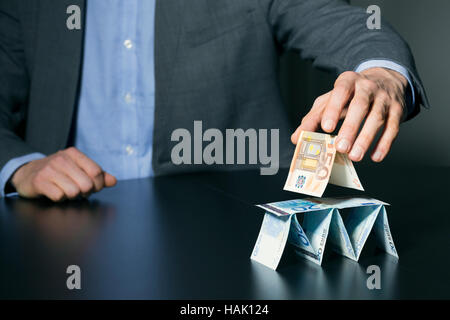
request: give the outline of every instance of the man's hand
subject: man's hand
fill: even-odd
[[[97,192],[106,187],[113,187],[116,183],[116,178],[105,172],[93,161],[81,152],[75,148],[69,148],[42,159],[30,162],[19,168],[14,174],[11,181],[13,185],[21,196],[29,198],[35,198],[41,196],[45,196],[54,201],[61,201],[67,199],[73,199],[81,195],[87,197],[93,192]]]
[[[349,158],[353,161],[361,161],[378,132],[383,127],[383,131],[371,155],[373,161],[378,162],[382,161],[389,151],[394,140],[398,134],[400,123],[405,115],[405,106],[404,95],[408,83],[407,79],[397,72],[382,68],[371,68],[360,73],[352,72],[344,72],[337,79],[333,90],[317,98],[310,111],[303,119],[300,125],[291,137],[292,142],[296,144],[301,130],[314,131],[320,127],[329,134],[335,130],[339,120],[344,119],[336,140],[336,150],[342,153],[349,153]]]

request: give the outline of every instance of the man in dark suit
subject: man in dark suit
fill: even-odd
[[[277,79],[279,55],[286,50],[295,50],[303,59],[312,59],[315,66],[333,71],[339,75],[333,90],[318,98],[291,138],[294,144],[301,130],[334,132],[339,120],[344,119],[335,143],[339,152],[347,152],[352,160],[361,161],[379,130],[383,130],[371,156],[377,163],[384,159],[397,135],[401,121],[413,117],[427,100],[408,46],[387,23],[382,22],[381,29],[369,30],[366,25],[368,13],[339,0],[113,0],[0,0],[0,194],[16,192],[25,197],[45,196],[55,201],[89,194],[115,184],[116,180],[187,171],[207,169],[205,165],[175,165],[171,160],[171,133],[178,128],[191,128],[194,120],[201,120],[205,128],[216,128],[224,132],[226,128],[280,128],[280,164],[288,163],[293,152],[289,142],[290,128],[284,112]],[[221,162],[207,168],[221,168]]]

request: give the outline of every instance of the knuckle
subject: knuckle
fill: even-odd
[[[359,105],[359,108],[365,113],[367,114],[368,113],[370,109],[370,105],[369,105],[368,101],[363,101],[365,102],[361,102]]]
[[[398,103],[395,103],[391,105],[389,109],[390,109],[390,113],[394,116],[393,117],[397,119],[401,119],[405,111],[405,109],[402,105]]]
[[[301,122],[303,124],[305,124],[316,121],[317,120],[319,116],[318,114],[314,112],[311,112],[304,116]]]
[[[378,126],[380,126],[385,122],[386,118],[386,112],[383,110],[378,110],[373,112],[373,119],[377,125]]]
[[[353,122],[347,122],[342,125],[342,131],[343,133],[352,135],[356,134],[357,130],[359,129],[359,125],[358,125]]]
[[[316,98],[314,102],[310,112],[312,111],[315,112],[320,112],[325,107],[326,103],[330,97],[332,93],[332,91],[331,91],[326,94],[320,96]]]
[[[389,105],[391,98],[388,92],[384,90],[381,90],[377,95],[377,99],[379,99],[383,105]]]
[[[63,153],[61,152],[56,154],[52,157],[51,162],[53,165],[63,165],[65,162],[65,157]]]
[[[60,168],[65,166],[66,164],[66,160],[65,156],[61,153],[57,153],[50,158],[45,168]]]
[[[90,181],[87,181],[83,182],[80,188],[81,192],[86,193],[90,192],[94,187],[94,186],[93,182],[89,180]]]
[[[74,187],[71,188],[66,191],[67,196],[71,199],[75,198],[80,194],[80,190],[78,188]]]
[[[348,99],[350,95],[350,91],[348,87],[349,86],[339,85],[334,88],[332,98],[333,96],[333,100],[331,101],[341,100]]]
[[[381,104],[377,103],[372,109],[369,115],[371,121],[373,121],[377,124],[379,125],[381,123],[382,125],[385,121],[386,122],[388,112],[388,107],[385,106]]]
[[[37,174],[37,178],[44,180],[48,179],[52,174],[53,170],[50,162],[49,161]]]
[[[52,194],[47,195],[51,200],[52,198],[52,200],[57,202],[62,200],[64,197],[64,195],[62,191],[55,191],[51,193]]]
[[[388,153],[390,148],[388,143],[384,142],[382,142],[382,144],[381,142],[377,148],[378,151],[382,154],[386,154]]]
[[[354,105],[352,106],[357,108],[356,109],[365,112],[363,113],[367,113],[368,112],[370,108],[369,101],[367,98],[368,97],[359,96],[357,99],[356,97],[352,104]]]
[[[321,121],[321,114],[317,113],[313,114],[311,117],[311,121],[315,123],[320,123]]]
[[[338,78],[334,84],[332,92],[333,95],[337,93],[335,92],[342,90],[348,90],[351,84],[351,82],[349,79],[345,78]]]
[[[41,173],[39,171],[31,180],[31,184],[36,190],[40,189],[40,187],[42,183],[44,180]]]
[[[64,158],[66,157],[66,152],[64,149],[63,151],[59,151],[54,154],[53,157],[53,158],[57,157]]]
[[[354,78],[359,74],[353,71],[346,71],[342,73],[338,78],[338,80],[345,79],[349,79]]]
[[[362,133],[358,136],[358,140],[357,144],[364,150],[368,150],[367,149],[370,143],[371,139],[369,135]]]
[[[78,157],[79,153],[79,151],[74,147],[69,147],[61,152],[64,156],[70,158],[70,159],[74,159]]]
[[[64,193],[58,188],[54,188],[48,187],[46,188],[41,188],[41,190],[39,190],[40,194],[56,202],[61,201],[64,197]]]
[[[338,118],[341,111],[340,106],[338,103],[333,102],[328,105],[324,111],[324,114],[325,118],[331,117],[332,118]]]
[[[91,177],[97,177],[101,175],[102,174],[102,170],[99,166],[95,165],[91,165],[87,170],[88,175]]]
[[[388,113],[390,109],[390,98],[387,96],[383,95],[378,97],[377,98],[378,102],[374,105],[374,109],[376,109],[376,111],[380,113],[385,117]]]
[[[359,89],[361,89],[365,91],[366,92],[373,92],[377,90],[378,86],[375,81],[367,79],[360,79],[357,84]]]
[[[341,80],[341,81],[336,82],[335,86],[334,87],[333,93],[336,94],[340,94],[344,93],[348,91],[349,87],[348,81]]]
[[[318,97],[317,97],[314,102],[313,105],[319,105],[323,103],[325,98],[325,96],[323,95]]]
[[[377,88],[378,86],[376,82],[372,80],[368,79],[363,79],[362,82],[363,86],[367,87],[368,88]]]
[[[312,118],[308,115],[307,115],[303,117],[301,121],[302,126],[303,125],[311,121],[310,118]]]
[[[73,154],[77,152],[77,149],[74,147],[70,147],[68,148],[61,152],[65,153],[72,154]]]
[[[394,137],[395,138],[398,134],[400,130],[399,124],[395,121],[393,121],[388,124],[389,128],[389,129],[392,133],[392,134]]]

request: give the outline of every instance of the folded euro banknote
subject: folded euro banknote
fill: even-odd
[[[311,198],[279,202],[257,205],[266,211],[257,240],[251,255],[251,259],[275,270],[279,263],[287,243],[291,244],[296,254],[321,266],[326,242],[338,253],[357,262],[370,233],[374,232],[374,238],[378,246],[389,254],[397,258],[398,256],[390,230],[385,206],[389,204],[375,199],[360,197],[358,198],[325,198],[321,199]]]
[[[326,187],[329,182],[336,185],[364,191],[352,162],[347,155],[337,152],[335,148],[335,137],[328,134],[324,134],[305,131],[302,131],[299,137],[286,182],[283,190],[295,192],[317,197],[321,197],[324,192]]]

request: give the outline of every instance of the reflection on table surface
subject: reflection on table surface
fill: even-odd
[[[125,181],[90,198],[56,204],[43,200],[28,200],[16,198],[0,199],[0,298],[116,298],[181,299],[210,298],[307,299],[437,298],[448,297],[449,280],[441,277],[450,265],[447,253],[449,216],[443,204],[448,196],[442,186],[432,186],[424,193],[412,187],[410,174],[399,169],[388,173],[395,176],[389,185],[382,184],[372,169],[359,173],[369,195],[391,203],[387,210],[400,258],[396,259],[368,245],[358,263],[326,250],[322,267],[300,258],[288,247],[276,272],[250,260],[250,256],[264,213],[253,205],[257,203],[284,200],[302,196],[282,191],[285,174],[264,178],[253,172],[188,175]],[[82,271],[82,291],[69,291],[66,287],[66,267],[73,264],[79,265]],[[366,270],[369,265],[378,265],[381,270],[382,290],[369,290],[366,284],[368,277]],[[349,190],[329,186],[326,196],[343,195]],[[429,169],[429,174],[441,175],[443,171]],[[426,202],[418,199],[431,199],[431,194],[435,200]]]

